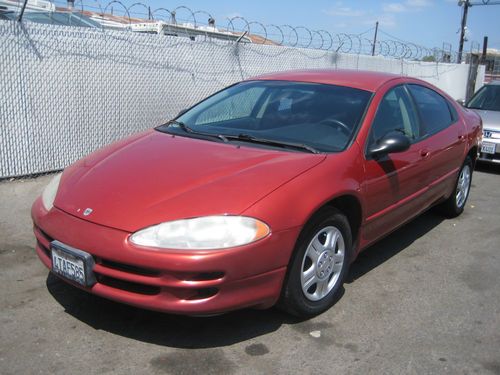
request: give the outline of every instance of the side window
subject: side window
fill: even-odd
[[[400,132],[406,135],[413,141],[419,138],[419,134],[418,119],[411,101],[403,85],[390,90],[384,97],[380,103],[374,120],[372,124],[369,143],[371,145],[377,142],[386,135],[393,132]]]
[[[454,123],[458,121],[459,117],[457,112],[455,108],[448,100],[447,102],[451,115],[452,119],[452,123]]]
[[[411,84],[413,85],[408,85],[410,91],[414,99],[420,114],[422,126],[422,130],[421,131],[423,136],[434,134],[448,127],[452,123],[454,122],[447,100],[431,89],[418,85]]]
[[[252,87],[241,92],[235,95],[233,95],[214,104],[208,108],[197,117],[195,124],[200,125],[248,117],[251,115],[252,111],[265,89],[262,87]]]

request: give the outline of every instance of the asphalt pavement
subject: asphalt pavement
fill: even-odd
[[[473,176],[473,185],[465,213],[458,218],[446,220],[431,211],[416,219],[363,253],[352,266],[343,296],[337,304],[327,312],[310,320],[298,321],[274,309],[264,311],[246,310],[209,318],[175,316],[142,310],[101,299],[67,285],[49,274],[35,254],[30,213],[31,203],[49,181],[51,176],[0,182],[0,374],[291,374],[500,374],[500,167],[480,166]]]

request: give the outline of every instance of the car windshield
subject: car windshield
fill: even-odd
[[[477,92],[474,96],[469,102],[467,106],[468,108],[485,110],[496,111],[500,111],[500,85],[486,85]]]
[[[290,146],[306,151],[319,152],[337,152],[346,148],[354,134],[364,113],[371,95],[368,91],[346,87],[322,84],[280,81],[249,81],[237,84],[219,92],[196,105],[168,125],[161,126],[159,130],[190,136],[205,135],[213,135],[226,141],[234,141],[258,143],[271,147]]]

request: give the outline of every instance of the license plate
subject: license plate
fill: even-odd
[[[490,154],[494,154],[495,152],[495,146],[497,146],[493,143],[487,143],[483,142],[481,148],[481,152]]]
[[[95,277],[93,273],[94,260],[91,255],[81,250],[73,248],[58,241],[51,241],[52,267],[52,271],[57,274],[67,279],[77,283],[83,286],[89,287],[95,284]]]

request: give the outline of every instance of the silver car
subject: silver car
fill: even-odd
[[[479,156],[479,160],[494,163],[500,163],[500,81],[494,81],[482,87],[471,99],[465,107],[475,110],[481,116],[483,123],[483,138]]]

